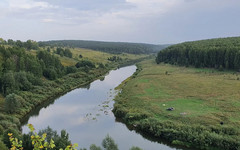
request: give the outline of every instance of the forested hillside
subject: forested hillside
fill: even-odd
[[[240,67],[240,37],[232,37],[228,38],[222,38],[206,40],[197,41],[191,42],[187,42],[171,46],[159,52],[155,62],[159,63],[162,62],[187,66],[191,65],[197,67],[206,67],[222,69],[224,68],[229,69],[233,69],[239,71]]]
[[[86,48],[101,51],[105,52],[118,54],[121,53],[140,54],[144,54],[155,53],[168,46],[169,45],[156,45],[150,44],[134,43],[114,42],[107,42],[93,41],[73,40],[60,40],[58,41],[51,41],[39,42],[39,45],[42,46],[54,46],[63,47],[82,48]]]

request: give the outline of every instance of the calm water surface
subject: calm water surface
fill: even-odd
[[[112,112],[113,104],[113,99],[117,92],[113,89],[117,86],[124,80],[133,74],[136,70],[136,66],[129,66],[112,71],[107,75],[103,81],[97,80],[91,83],[90,86],[83,88],[76,89],[62,96],[54,101],[50,104],[46,104],[31,114],[30,115],[23,124],[22,129],[23,133],[27,133],[30,131],[26,126],[27,122],[33,124],[37,130],[47,128],[45,127],[49,126],[60,133],[61,130],[64,129],[69,133],[72,143],[78,143],[81,148],[88,148],[93,143],[100,146],[102,141],[108,133],[118,145],[120,150],[127,150],[133,146],[137,146],[142,148],[145,150],[171,150],[176,149],[160,143],[151,141],[146,139],[142,136],[134,131],[130,131],[123,123],[117,122],[116,123],[115,118]]]

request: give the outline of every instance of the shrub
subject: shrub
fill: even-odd
[[[143,150],[141,148],[133,146],[133,147],[130,148],[130,150]]]
[[[4,143],[0,140],[0,150],[8,150],[8,149]]]
[[[79,61],[75,66],[78,68],[83,67],[95,68],[95,66],[91,61],[85,60],[81,60],[83,61]]]
[[[2,135],[4,131],[4,127],[3,129],[2,125],[0,125],[0,135]]]
[[[17,95],[13,93],[11,94],[10,94],[6,97],[5,102],[5,109],[7,113],[16,113],[19,109],[20,106],[24,104],[24,99],[20,96]]]

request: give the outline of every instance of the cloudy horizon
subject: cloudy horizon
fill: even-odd
[[[150,43],[155,44],[166,44],[205,39],[225,37],[240,36],[240,22],[239,18],[240,10],[240,1],[234,0],[145,0],[71,0],[67,1],[59,0],[0,0],[0,7],[1,11],[0,16],[0,25],[1,31],[0,37],[7,39],[21,40],[24,41],[30,39],[38,41],[55,40],[67,40],[65,39],[80,40],[110,41],[123,42]]]

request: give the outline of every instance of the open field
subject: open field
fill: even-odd
[[[116,99],[115,110],[114,109],[116,115],[123,118],[130,124],[138,124],[142,120],[151,118],[163,123],[170,121],[174,124],[182,126],[202,126],[205,128],[210,128],[214,127],[219,129],[226,128],[236,131],[236,135],[239,135],[240,115],[240,91],[239,93],[240,88],[239,73],[229,71],[225,72],[221,72],[214,69],[194,68],[189,68],[163,64],[158,65],[152,60],[148,60],[140,63],[141,71],[125,84],[121,93]],[[166,109],[172,107],[175,109],[172,111],[167,111]],[[120,116],[123,112],[125,115]],[[222,121],[223,125],[219,125]]]
[[[60,55],[54,54],[55,56],[59,57],[59,58],[61,62],[64,66],[74,66],[78,61],[83,60],[89,60],[95,63],[101,63],[105,64],[109,63],[108,58],[112,57],[113,56],[118,56],[122,58],[124,62],[125,61],[134,60],[148,56],[149,55],[143,54],[137,54],[139,55],[123,53],[121,54],[113,54],[97,51],[89,49],[79,48],[69,48],[73,55],[73,57],[72,58],[64,57],[60,57]],[[35,50],[32,50],[30,51],[27,52],[33,55],[37,55],[37,51]],[[52,48],[54,49],[51,49],[52,54],[55,49],[56,51],[56,48]],[[84,58],[79,58],[79,55],[82,55],[83,57]]]

